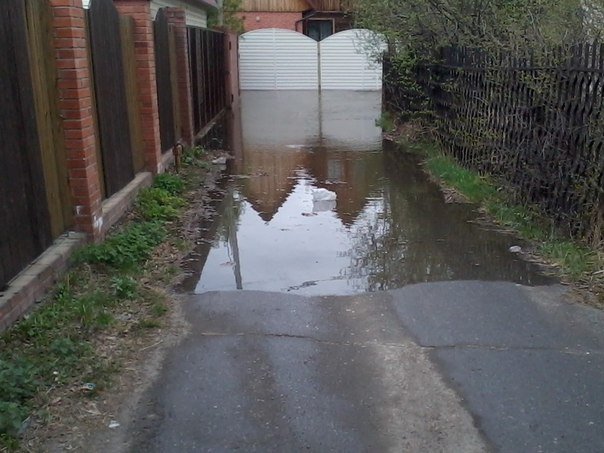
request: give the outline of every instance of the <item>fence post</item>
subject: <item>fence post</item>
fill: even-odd
[[[139,97],[142,133],[146,168],[155,175],[160,171],[162,158],[159,128],[159,116],[156,81],[156,67],[153,32],[153,22],[151,17],[150,2],[146,0],[114,0],[114,3],[120,14],[130,16],[134,19],[135,29],[135,39],[134,37],[137,81],[139,85]]]
[[[93,122],[91,81],[85,30],[84,12],[81,0],[50,0],[53,16],[53,32],[57,73],[57,86],[59,94],[58,107],[62,118],[70,186],[74,209],[74,223],[77,230],[87,233],[92,240],[101,239],[103,222],[101,202],[102,198],[97,159],[97,141]]]
[[[191,85],[189,63],[189,54],[186,24],[186,12],[181,8],[172,8],[166,8],[166,13],[169,23],[175,28],[176,50],[177,79],[180,114],[180,126],[181,124],[180,137],[188,144],[192,144],[193,132],[193,123]]]
[[[226,97],[227,107],[231,107],[238,104],[239,100],[239,79],[238,56],[238,35],[234,33],[225,33],[225,58],[226,62],[225,75]]]

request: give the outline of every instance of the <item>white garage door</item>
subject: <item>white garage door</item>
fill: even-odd
[[[318,57],[317,42],[310,38],[294,31],[278,29],[262,29],[246,33],[241,36],[239,48],[240,58],[240,86],[242,90],[317,90],[319,81],[318,70]]]
[[[378,49],[385,52],[385,44],[379,36],[368,30],[353,29],[340,32],[329,37],[320,42],[321,90],[382,90],[382,64],[371,56]]]

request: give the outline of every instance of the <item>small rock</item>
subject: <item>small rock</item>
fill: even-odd
[[[513,253],[520,253],[522,252],[522,248],[519,246],[511,246],[509,249],[510,252]]]

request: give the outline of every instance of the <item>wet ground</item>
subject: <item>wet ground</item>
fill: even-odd
[[[235,160],[221,184],[213,192],[215,215],[201,226],[207,237],[191,259],[189,291],[183,298],[183,310],[191,329],[176,346],[168,349],[161,369],[135,408],[133,417],[123,421],[124,449],[137,452],[251,451],[376,452],[604,452],[604,312],[572,302],[566,288],[551,283],[535,267],[507,251],[517,240],[479,225],[474,206],[446,204],[438,188],[426,179],[415,157],[381,147],[380,132],[373,123],[380,113],[379,95],[368,93],[262,93],[244,93],[241,120],[229,125]],[[312,189],[325,188],[337,193],[335,206],[312,203]]]
[[[320,95],[306,92],[243,92],[240,139],[235,141],[235,161],[230,164],[230,178],[224,184],[225,198],[215,206],[219,216],[206,235],[206,242],[196,251],[204,270],[187,283],[197,294],[214,290],[246,289],[285,292],[308,295],[341,295],[399,288],[411,283],[451,280],[504,280],[529,285],[537,285],[551,282],[537,268],[509,251],[510,246],[519,245],[518,240],[477,223],[478,213],[474,205],[446,203],[440,190],[422,171],[417,157],[382,142],[381,131],[375,124],[381,113],[381,92],[326,92]],[[336,193],[336,202],[313,202],[313,189],[325,188]]]

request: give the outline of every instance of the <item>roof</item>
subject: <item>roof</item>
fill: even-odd
[[[216,9],[220,8],[219,7],[217,0],[187,0],[187,2],[194,5],[196,4],[202,7]],[[84,9],[88,9],[90,4],[91,0],[82,0]],[[150,1],[152,0],[147,0]]]
[[[192,3],[199,3],[203,5],[204,6],[216,9],[220,8],[219,7],[217,0],[196,0]]]

